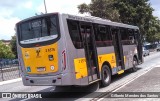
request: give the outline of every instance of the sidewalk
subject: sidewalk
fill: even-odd
[[[160,101],[160,92],[159,94],[160,90],[160,65],[156,65],[155,68],[151,69],[150,71],[143,75],[138,78],[130,83],[126,85],[120,89],[115,92],[114,92],[109,96],[102,100],[100,101],[107,101],[105,100],[112,101]],[[127,94],[131,96],[131,97],[126,98],[125,94]],[[141,96],[142,94],[143,96],[143,97]]]
[[[12,83],[20,81],[22,81],[22,79],[20,78],[16,78],[18,79],[14,79],[5,81],[0,82],[0,86],[3,85]]]
[[[127,85],[121,89],[116,92],[160,92],[160,67],[157,67],[157,66],[145,74],[135,80]]]

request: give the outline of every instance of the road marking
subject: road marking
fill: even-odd
[[[136,79],[150,71],[150,70],[154,68],[155,67],[151,67],[150,69],[143,70],[145,71],[141,74],[132,79],[125,83],[121,86],[114,90],[110,93],[106,95],[106,96],[112,93],[112,92],[116,92],[118,90],[122,88],[128,84],[132,82]],[[101,101],[106,98],[101,98],[99,99],[96,100],[96,99],[93,101]],[[105,97],[104,95],[103,97]]]
[[[22,78],[16,78],[18,79],[14,79],[5,81],[0,82],[0,85],[8,84],[20,81],[22,81]]]

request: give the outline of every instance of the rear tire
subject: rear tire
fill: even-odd
[[[102,80],[101,78],[101,85],[102,87],[106,87],[106,86],[110,85],[111,81],[111,72],[109,66],[105,65],[102,66],[101,76]]]
[[[138,68],[137,69],[138,62],[136,58],[134,56],[133,61],[133,67],[131,68],[131,72],[136,72]]]

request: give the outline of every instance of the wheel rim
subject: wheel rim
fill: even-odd
[[[107,82],[109,82],[109,71],[105,68],[103,73],[104,77],[104,81]]]

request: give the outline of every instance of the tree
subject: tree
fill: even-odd
[[[114,6],[114,0],[91,0],[91,3],[87,5],[87,4],[84,3],[79,5],[78,7],[79,11],[79,12],[83,14],[84,13],[88,13],[92,15],[93,16],[94,16],[107,19],[114,21],[119,21],[119,14],[115,7]]]
[[[11,42],[10,43],[11,49],[13,53],[15,56],[15,58],[18,58],[17,53],[17,47],[16,40],[16,36],[12,36]]]
[[[10,46],[6,46],[5,43],[4,45],[2,41],[0,41],[0,58],[10,59],[15,58],[15,56],[12,52]]]
[[[120,17],[121,22],[128,24],[135,25],[139,27],[141,32],[144,36],[147,35],[150,25],[150,21],[153,17],[152,12],[153,12],[153,8],[149,5],[151,4],[147,2],[150,0],[115,0],[115,4],[116,8],[119,12],[120,16],[119,19]]]
[[[160,21],[157,17],[153,17],[150,21],[149,29],[148,32],[146,36],[147,41],[152,43],[157,42],[159,42],[160,40]]]
[[[2,41],[0,41],[0,59],[5,57],[4,51],[4,47],[5,47]]]

